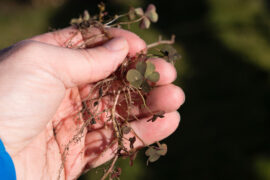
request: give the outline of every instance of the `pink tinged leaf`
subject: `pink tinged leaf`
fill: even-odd
[[[155,5],[151,4],[150,4],[147,9],[145,13],[145,16],[149,18],[152,22],[157,22],[158,20],[158,14],[157,14]]]
[[[140,28],[143,29],[149,29],[151,23],[149,19],[146,17],[144,17],[140,24]]]

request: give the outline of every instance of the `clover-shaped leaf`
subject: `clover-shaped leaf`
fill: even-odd
[[[157,72],[153,72],[149,75],[148,75],[147,79],[152,82],[157,82],[159,80],[160,76],[161,75]]]
[[[149,61],[147,61],[146,63],[147,67],[146,65],[146,70],[144,76],[146,78],[150,75],[155,71],[155,67],[154,64]]]
[[[131,85],[137,88],[143,88],[141,89],[145,92],[149,92],[151,89],[151,87],[147,81],[156,82],[158,81],[160,77],[159,73],[155,71],[155,66],[150,61],[144,62],[146,61],[138,61],[136,65],[136,69],[133,69],[129,70],[126,76],[127,79]]]
[[[166,61],[170,62],[174,63],[174,62],[182,57],[180,55],[175,48],[169,45],[168,45],[164,47],[159,51],[165,56],[163,57]]]
[[[149,18],[151,21],[152,22],[157,22],[158,20],[158,14],[157,14],[155,5],[151,4],[147,7],[146,13],[145,11],[145,16]]]
[[[137,8],[134,10],[136,15],[141,16],[145,15],[144,14],[144,12],[142,8]]]
[[[141,22],[140,24],[140,28],[145,29],[149,29],[151,24],[150,20],[146,17],[144,17]]]
[[[126,78],[132,86],[137,87],[135,88],[139,88],[141,85],[143,81],[143,77],[139,71],[135,69],[130,69],[132,70],[129,70],[126,76]]]
[[[161,157],[159,156],[163,156],[166,155],[167,151],[167,145],[165,144],[159,144],[158,142],[158,147],[154,146],[151,146],[146,150],[145,155],[148,156],[147,165],[149,161],[150,162],[154,162],[156,161]]]
[[[161,155],[159,155],[155,152],[157,151],[155,147],[153,146],[151,146],[146,150],[145,155],[149,157],[148,160],[150,162],[154,162],[158,160],[160,156]]]
[[[142,74],[140,75],[144,75],[146,70],[147,64],[143,61],[139,62],[136,64],[136,70],[137,70]]]
[[[146,65],[146,70],[144,76],[145,78],[152,82],[156,82],[158,81],[160,77],[159,73],[155,71],[155,67],[154,64],[153,64],[149,61],[146,62],[147,67]]]
[[[156,152],[158,154],[162,156],[165,156],[167,153],[167,149],[168,149],[166,144],[163,144],[159,145],[158,149],[159,148]]]

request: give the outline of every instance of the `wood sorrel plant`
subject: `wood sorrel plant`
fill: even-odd
[[[102,122],[103,126],[112,128],[114,133],[114,138],[111,143],[104,151],[116,145],[115,155],[109,168],[105,170],[102,180],[108,177],[112,178],[119,178],[121,171],[120,167],[115,167],[116,160],[121,157],[129,157],[131,166],[139,149],[134,147],[134,143],[139,140],[146,146],[146,145],[130,126],[130,121],[138,120],[138,117],[131,110],[135,106],[145,110],[149,118],[148,122],[152,123],[158,118],[164,118],[164,111],[152,112],[146,103],[145,99],[160,77],[159,73],[155,69],[155,65],[148,60],[151,57],[161,57],[172,63],[180,57],[176,50],[171,46],[165,46],[162,50],[155,47],[162,44],[173,44],[175,39],[173,34],[170,40],[163,40],[160,36],[158,41],[148,45],[145,50],[133,57],[127,56],[118,69],[107,78],[95,83],[86,98],[82,100],[82,108],[78,114],[79,120],[83,121],[83,125],[79,127],[78,131],[65,147],[62,157],[62,164],[59,170],[58,180],[64,167],[65,160],[68,153],[70,144],[78,142],[82,138],[83,133],[86,129],[90,131],[97,122]],[[155,5],[150,4],[145,11],[141,8],[131,8],[127,14],[115,15],[112,19],[106,11],[105,5],[102,3],[98,5],[100,11],[99,14],[92,16],[86,10],[82,17],[71,19],[71,24],[77,31],[66,41],[65,46],[68,48],[90,48],[104,43],[112,38],[108,32],[108,28],[115,27],[129,26],[134,23],[139,23],[140,28],[148,29],[152,23],[157,22],[158,16]],[[167,145],[157,142],[157,145],[147,146],[148,148],[145,153],[148,158],[147,163],[156,161],[167,153]],[[74,39],[77,33],[81,33],[83,39],[74,43]],[[108,104],[106,108],[99,108],[104,100],[112,103]],[[145,53],[150,48],[155,50],[156,54]]]

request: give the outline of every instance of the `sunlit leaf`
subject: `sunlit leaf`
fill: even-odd
[[[155,12],[150,12],[145,15],[153,22],[157,22],[158,20],[158,14]]]
[[[71,19],[70,24],[73,25],[78,25],[83,22],[83,18],[81,17],[77,18],[75,18]]]
[[[146,17],[144,17],[141,22],[140,24],[140,28],[144,29],[148,29],[149,28],[151,24],[150,20]]]
[[[149,61],[146,62],[147,67],[146,65],[146,70],[144,76],[146,78],[155,71],[155,67],[154,64]]]
[[[135,14],[139,16],[143,16],[144,14],[144,12],[142,8],[136,8],[135,10]]]
[[[152,22],[157,22],[158,20],[158,14],[157,14],[155,5],[151,4],[150,4],[147,9],[145,13],[145,16],[149,18]]]
[[[146,10],[146,12],[156,12],[156,6],[153,4],[149,4]]]
[[[84,11],[84,15],[83,19],[84,21],[88,21],[90,19],[90,15],[88,11],[86,10]]]

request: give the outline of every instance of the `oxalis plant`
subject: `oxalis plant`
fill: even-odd
[[[134,148],[134,143],[138,140],[142,142],[147,148],[145,155],[148,157],[147,164],[157,161],[160,157],[166,155],[167,151],[167,145],[156,142],[156,145],[147,146],[131,127],[129,122],[138,120],[138,117],[132,112],[132,108],[136,106],[145,111],[149,117],[148,123],[152,123],[158,118],[164,118],[165,111],[152,112],[146,103],[146,98],[149,92],[160,78],[160,74],[156,70],[154,64],[148,60],[152,57],[160,57],[173,64],[180,56],[177,52],[171,45],[176,40],[173,34],[170,40],[163,40],[160,36],[158,41],[148,45],[146,49],[132,57],[127,56],[118,69],[107,78],[97,82],[93,85],[87,97],[82,100],[82,108],[78,115],[79,120],[83,120],[83,125],[77,129],[78,131],[65,147],[62,156],[62,164],[59,170],[58,180],[64,167],[64,163],[69,150],[70,144],[78,142],[83,136],[85,129],[89,130],[98,122],[102,121],[104,127],[108,127],[113,129],[114,137],[110,144],[105,148],[103,152],[112,147],[116,147],[115,155],[108,168],[104,170],[104,174],[102,180],[108,178],[112,179],[119,178],[121,173],[121,169],[115,166],[116,160],[122,157],[130,159],[131,167],[140,148]],[[75,34],[66,42],[66,47],[77,49],[93,47],[106,42],[112,38],[106,29],[113,27],[121,28],[126,25],[128,29],[132,23],[139,24],[139,28],[146,29],[150,28],[151,23],[156,23],[158,20],[158,15],[156,11],[156,7],[151,3],[145,11],[141,8],[130,8],[129,12],[121,15],[110,16],[106,10],[105,5],[102,3],[98,5],[99,10],[99,14],[92,16],[86,10],[82,16],[71,20],[71,25],[77,29],[77,33],[81,33],[83,40],[74,43]],[[100,105],[105,100],[112,102],[105,108],[101,108]],[[148,49],[153,49],[155,53],[146,53]],[[162,44],[166,44],[162,49],[156,48]],[[99,33],[92,33],[99,29]]]

